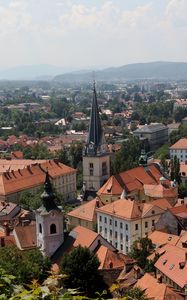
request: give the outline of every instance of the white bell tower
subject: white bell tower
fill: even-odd
[[[63,212],[54,202],[55,198],[50,181],[48,171],[46,174],[46,179],[44,185],[44,191],[41,196],[42,202],[42,206],[36,210],[36,227],[37,241],[37,245],[44,255],[51,257],[59,247],[60,247],[64,240],[63,216]]]

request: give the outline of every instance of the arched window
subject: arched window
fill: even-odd
[[[56,225],[55,224],[51,224],[50,227],[50,234],[55,234],[56,232]]]

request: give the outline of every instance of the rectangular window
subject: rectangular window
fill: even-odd
[[[99,232],[102,232],[102,226],[99,227]]]
[[[126,230],[128,230],[128,224],[126,224]]]
[[[123,226],[123,223],[121,221],[120,223],[120,227],[122,230]]]
[[[145,224],[145,228],[148,228],[148,222],[146,220]]]
[[[118,247],[118,243],[116,241],[115,246],[116,249]]]
[[[120,249],[123,250],[123,244],[121,244]]]
[[[126,254],[127,254],[129,250],[128,246],[126,246]]]
[[[102,222],[102,216],[99,216],[99,221]]]
[[[42,226],[39,222],[39,233],[42,233]]]
[[[135,224],[135,230],[138,230],[138,224]]]
[[[152,226],[156,225],[155,224],[155,220],[152,220]]]
[[[104,221],[105,225],[107,222],[107,218],[105,216]]]
[[[117,234],[118,235],[116,231],[115,232],[115,238],[117,238]]]
[[[120,239],[123,240],[123,234],[121,232],[120,236]]]
[[[90,176],[93,176],[94,171],[94,167],[93,163],[90,163],[89,166],[89,170]]]
[[[128,235],[126,235],[126,242],[128,242]]]
[[[115,221],[115,227],[117,227],[117,221]]]
[[[112,219],[110,219],[110,225],[112,225]]]
[[[110,230],[110,236],[112,236],[112,230]]]
[[[108,175],[107,174],[107,164],[108,163],[104,162],[102,164],[102,176]]]
[[[105,234],[107,234],[107,228],[105,228]]]

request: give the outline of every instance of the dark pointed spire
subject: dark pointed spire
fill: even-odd
[[[94,80],[93,89],[93,96],[91,112],[90,117],[89,131],[87,139],[86,150],[87,154],[97,154],[98,150],[99,152],[100,150],[101,145],[105,144],[105,141],[103,131],[99,114],[99,110],[97,101],[97,97],[95,85],[95,81]]]
[[[53,192],[52,186],[50,181],[48,172],[47,170],[44,186],[44,191],[41,196],[42,203],[42,207],[48,212],[51,210],[56,209],[54,210],[59,210],[59,209],[54,201],[55,197],[55,194]]]

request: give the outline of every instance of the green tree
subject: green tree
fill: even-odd
[[[78,143],[72,143],[70,147],[70,153],[71,159],[71,163],[74,168],[76,168],[79,162],[82,161],[82,157],[83,145],[81,142],[76,142]]]
[[[153,249],[152,241],[146,237],[142,238],[140,238],[133,243],[131,249],[130,253],[129,254],[130,257],[136,260],[138,265],[143,269],[144,269],[147,263],[147,257],[151,252]]]
[[[33,278],[37,279],[42,280],[46,278],[47,276],[47,271],[49,271],[51,266],[51,264],[48,258],[45,258],[42,254],[40,250],[36,249],[32,250],[24,251],[19,250],[17,247],[13,246],[8,246],[4,247],[0,247],[0,268],[4,269],[9,274],[15,276],[15,281],[20,284],[25,283],[29,283]]]
[[[133,287],[135,288],[132,288],[128,290],[127,289],[123,295],[124,298],[125,296],[127,300],[147,300],[147,298],[144,291],[137,287]]]
[[[65,281],[65,286],[71,288],[78,288],[87,295],[93,296],[98,289],[100,290],[100,284],[101,280],[98,273],[99,261],[96,255],[89,250],[88,248],[79,246],[75,249],[69,254],[65,254],[62,261],[61,268],[62,273],[66,273],[68,277]]]
[[[27,191],[23,191],[20,196],[19,201],[20,204],[24,209],[29,210],[34,210],[38,209],[41,205],[42,204],[41,199],[41,195],[43,191],[43,188],[40,188],[37,193],[33,194],[33,193]]]
[[[173,160],[172,158],[171,161],[171,171],[170,176],[172,181],[173,180],[175,179],[179,185],[181,183],[180,168],[180,163],[178,158],[176,157],[178,156],[174,156]]]

